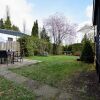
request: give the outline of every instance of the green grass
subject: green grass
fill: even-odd
[[[8,81],[2,77],[0,77],[0,100],[35,100],[34,96],[35,97],[32,93],[31,93],[21,86],[17,86],[19,85],[13,83],[13,82]]]
[[[63,80],[68,77],[72,77],[70,76],[77,72],[82,71],[86,71],[89,67],[90,69],[90,65],[79,62],[76,61],[77,57],[71,56],[51,56],[45,57],[33,56],[35,57],[30,57],[27,59],[39,60],[44,62],[34,65],[33,65],[26,67],[14,69],[9,69],[12,70],[14,72],[15,72],[24,76],[28,77],[32,79],[37,80],[41,82],[43,82],[53,86],[57,86],[58,83],[62,80]]]

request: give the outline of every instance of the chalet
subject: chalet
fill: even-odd
[[[0,29],[0,50],[7,50],[20,51],[20,45],[18,41],[17,43],[17,39],[23,36],[25,36],[25,34],[20,32],[9,30],[4,29]]]
[[[0,29],[0,42],[14,41],[15,41],[20,37],[25,35],[25,34],[20,32],[9,30],[4,29]]]
[[[96,26],[97,30],[97,31],[95,35],[96,51],[96,67],[97,73],[99,77],[99,83],[100,81],[100,0],[94,0],[93,3],[93,24],[95,28]]]

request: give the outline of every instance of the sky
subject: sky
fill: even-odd
[[[36,16],[41,16],[43,18],[48,17],[50,15],[55,13],[56,12],[60,12],[62,13],[67,17],[73,21],[79,23],[83,23],[81,22],[89,20],[90,15],[91,17],[91,12],[90,12],[92,8],[92,0],[42,0],[42,2],[39,0],[27,0],[30,2],[34,4],[34,8],[37,10],[35,12]]]
[[[55,14],[57,12],[62,14],[68,18],[72,23],[76,23],[80,26],[81,26],[87,23],[89,24],[93,23],[91,22],[92,20],[92,4],[93,0],[0,0],[0,18],[6,18],[6,6],[8,5],[10,10],[10,14],[12,23],[18,26],[19,28],[20,26],[20,30],[23,31],[23,23],[26,23],[26,29],[27,33],[29,33],[30,34],[32,26],[33,26],[33,22],[37,19],[39,23],[39,26],[42,27],[43,23],[43,21],[51,15]]]

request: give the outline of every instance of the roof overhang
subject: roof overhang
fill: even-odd
[[[22,33],[17,31],[8,30],[4,29],[0,29],[0,33],[5,34],[16,36],[20,36],[19,37],[27,35],[27,34]]]
[[[87,33],[89,33],[93,31],[94,29],[95,28],[91,25],[85,25],[79,29],[78,32]]]

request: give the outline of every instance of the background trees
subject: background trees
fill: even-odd
[[[4,29],[16,31],[20,31],[19,27],[18,27],[14,25],[12,25],[10,18],[11,17],[7,17],[7,19],[5,20],[1,18],[0,21],[0,29]]]
[[[19,39],[21,46],[22,47],[25,54],[27,56],[37,52],[38,54],[42,54],[43,52],[47,52],[55,54],[62,54],[63,50],[62,51],[63,43],[64,39],[67,39],[68,34],[69,35],[74,36],[76,31],[75,29],[75,25],[68,22],[68,20],[63,16],[59,14],[55,14],[49,17],[49,18],[45,20],[45,23],[41,31],[39,30],[38,21],[39,20],[34,21],[34,24],[32,28],[31,36],[27,36],[23,37],[20,39]],[[5,20],[3,19],[0,20],[0,27],[1,29],[5,29],[17,31],[20,31],[18,27],[16,25],[12,24],[10,17],[9,11],[9,7],[7,7],[7,10],[6,15],[7,15]],[[40,39],[39,37],[40,34]],[[23,48],[22,46],[23,44]]]
[[[12,24],[10,18],[11,17],[7,17],[7,19],[5,20],[1,18],[0,21],[0,29],[4,29],[16,31],[20,31],[20,30],[17,26],[13,25]]]
[[[57,54],[57,50],[61,44],[63,40],[68,36],[66,35],[75,35],[75,31],[76,33],[74,24],[70,24],[65,17],[59,14],[55,14],[49,17],[49,18],[45,20],[45,26],[48,31],[50,34],[51,38],[53,41],[53,48],[54,54]]]
[[[0,20],[0,29],[5,29],[9,30],[20,31],[18,27],[15,25],[13,25],[11,21],[9,11],[10,13],[9,8],[7,5],[6,10],[6,17],[5,21],[2,17]]]
[[[65,52],[63,51],[71,51],[74,55],[76,52],[78,56],[80,56],[82,47],[82,44],[87,44],[84,42],[88,39],[87,38],[90,40],[91,40],[88,35],[85,35],[83,39],[82,38],[82,43],[78,44],[74,44],[64,47],[63,45],[63,41],[67,39],[71,41],[72,41],[71,37],[75,37],[76,33],[76,25],[69,22],[67,18],[62,15],[61,15],[57,13],[51,16],[47,19],[46,19],[43,27],[41,31],[39,30],[38,21],[39,20],[34,21],[34,24],[32,28],[31,36],[26,36],[19,39],[19,41],[21,45],[22,50],[20,51],[22,52],[24,51],[25,56],[29,56],[34,54],[38,55],[42,55],[45,51],[46,52],[54,54],[61,54]],[[0,27],[1,29],[5,29],[17,31],[20,31],[18,27],[16,25],[12,24],[10,17],[9,10],[8,6],[7,9],[6,15],[7,15],[5,20],[1,18],[0,21]],[[82,50],[82,55],[85,54]],[[93,52],[91,50],[89,51]],[[40,39],[39,37],[40,34]],[[88,48],[90,49],[92,48]],[[85,49],[85,46],[84,47]]]

